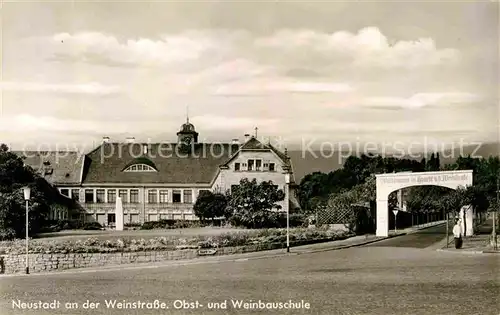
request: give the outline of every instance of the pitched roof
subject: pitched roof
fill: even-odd
[[[62,185],[79,184],[82,167],[83,156],[79,152],[71,151],[13,151],[11,152],[23,158],[25,164],[29,165],[51,184],[55,184]]]
[[[255,137],[251,137],[250,139],[241,146],[240,150],[269,150],[269,147],[266,145],[257,140]]]
[[[157,183],[186,184],[210,184],[214,179],[219,171],[219,167],[235,152],[239,149],[239,145],[211,143],[196,144],[192,153],[188,155],[183,153],[178,144],[174,143],[104,143],[87,155],[89,162],[85,169],[83,183],[144,183],[153,184]],[[143,161],[148,158],[159,172],[122,172],[124,168],[131,165],[136,161]],[[148,147],[147,154],[143,150],[144,145]]]
[[[232,155],[224,164],[224,166],[227,166],[229,162],[237,156],[240,151],[272,151],[283,161],[284,165],[289,167],[291,174],[290,178],[291,184],[295,184],[295,178],[293,172],[293,166],[290,158],[285,154],[269,143],[265,144],[259,141],[255,137],[251,137],[248,141],[241,146],[239,150]]]

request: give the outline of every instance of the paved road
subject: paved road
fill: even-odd
[[[16,277],[5,277],[0,279],[0,314],[67,314],[71,315],[86,314],[322,314],[328,315],[343,314],[409,314],[413,315],[424,314],[469,314],[499,315],[498,302],[500,263],[498,255],[466,255],[415,248],[381,246],[370,246],[343,250],[242,261],[143,269],[45,275],[32,275]],[[230,301],[259,299],[270,302],[289,301],[310,303],[310,309],[280,310],[254,310],[236,309]],[[105,300],[115,300],[133,302],[139,300],[143,302],[152,302],[156,299],[165,303],[170,309],[158,310],[132,309],[110,309],[106,307]],[[55,300],[61,303],[60,308],[42,311],[13,309],[12,300],[24,302],[51,301]],[[198,301],[202,305],[195,309],[175,309],[174,300]],[[226,300],[229,304],[226,310],[208,308],[209,302],[221,302]],[[85,300],[101,303],[97,309],[82,309]],[[79,309],[65,309],[65,302],[78,303]],[[405,238],[400,238],[399,245],[407,243]],[[418,241],[413,246],[423,246]]]
[[[430,246],[442,240],[446,237],[446,225],[444,224],[438,226],[430,227],[422,230],[417,233],[414,233],[403,236],[398,237],[389,239],[384,241],[374,243],[366,246],[375,247],[397,247],[420,248],[425,248]]]

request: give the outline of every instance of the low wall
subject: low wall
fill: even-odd
[[[231,247],[204,250],[190,249],[163,251],[133,252],[107,253],[73,253],[63,254],[59,253],[55,254],[29,254],[29,263],[30,273],[47,272],[69,269],[108,266],[126,264],[157,262],[175,260],[188,260],[203,256],[217,256],[260,251],[283,248],[283,244],[266,244]],[[9,274],[25,272],[25,263],[26,255],[0,255],[0,273]]]

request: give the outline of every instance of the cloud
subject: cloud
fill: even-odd
[[[100,64],[146,66],[172,65],[194,61],[201,58],[213,57],[213,54],[222,54],[227,50],[231,49],[231,45],[238,42],[241,32],[215,31],[211,32],[195,31],[187,31],[182,33],[165,35],[155,39],[143,38],[122,40],[114,36],[97,32],[82,32],[73,34],[61,33],[54,35],[50,39],[56,57],[62,59],[80,61]]]
[[[472,103],[481,100],[481,97],[468,93],[417,93],[408,98],[392,97],[369,97],[362,100],[359,104],[363,106],[379,108],[408,108],[413,109],[422,108],[428,106],[442,106],[467,103]]]
[[[332,33],[324,33],[311,30],[281,30],[270,36],[256,39],[255,44],[260,47],[273,49],[279,54],[297,56],[310,59],[320,58],[332,62],[348,63],[354,66],[361,67],[404,68],[415,68],[425,66],[434,66],[442,64],[456,63],[459,59],[460,55],[459,51],[450,48],[438,49],[433,39],[429,38],[422,38],[412,41],[393,41],[388,38],[376,27],[368,27],[360,30],[355,34],[344,31],[340,31]]]
[[[451,48],[438,48],[432,38],[423,38],[397,41],[390,39],[375,27],[367,27],[353,33],[341,30],[331,33],[305,29],[284,29],[265,35],[253,35],[245,31],[216,29],[210,30],[191,30],[163,35],[157,38],[137,38],[121,39],[115,36],[98,32],[62,33],[56,34],[49,39],[53,49],[54,57],[61,60],[70,60],[109,65],[167,66],[205,67],[210,64],[236,60],[236,67],[243,65],[247,61],[259,64],[270,64],[283,67],[283,72],[288,72],[292,75],[316,74],[332,66],[344,67],[349,66],[365,68],[413,68],[457,63],[460,59],[460,52]]]
[[[118,86],[106,86],[98,83],[80,84],[49,84],[33,82],[12,82],[0,81],[0,89],[7,91],[14,91],[37,92],[59,93],[78,94],[101,95],[108,95],[120,93],[122,89]]]
[[[354,91],[354,88],[350,85],[346,83],[315,82],[313,81],[295,81],[279,77],[277,78],[264,78],[253,80],[249,80],[244,82],[231,84],[221,85],[215,88],[213,95],[224,96],[237,96],[242,95],[246,96],[253,95],[264,95],[276,93],[346,93]]]

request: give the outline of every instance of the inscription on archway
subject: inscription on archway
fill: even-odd
[[[422,184],[437,185],[448,182],[453,181],[467,181],[469,177],[468,174],[456,174],[452,175],[448,174],[444,174],[438,175],[432,174],[430,175],[422,175],[412,176],[408,175],[395,177],[385,178],[381,178],[380,181],[384,184],[418,184],[416,185]]]

